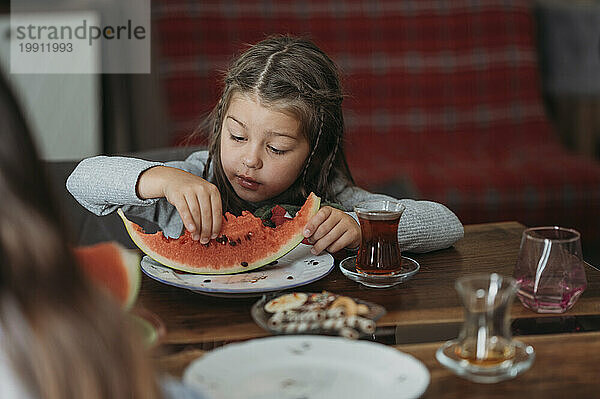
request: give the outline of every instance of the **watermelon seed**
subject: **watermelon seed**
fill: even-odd
[[[318,261],[314,261],[313,260],[312,265],[317,265],[320,263]]]
[[[207,249],[209,246],[209,244],[210,242],[206,243],[201,245],[204,245]]]
[[[246,234],[245,238],[246,240],[250,240],[251,238],[251,234],[249,233],[247,234]]]
[[[212,281],[210,279],[206,279],[205,281],[204,279],[204,283],[209,283]]]
[[[292,280],[293,278],[293,276],[288,276],[287,278],[288,280]]]
[[[242,242],[240,238],[236,238],[238,239],[236,240],[238,244],[241,244]]]
[[[248,266],[248,263],[246,262],[241,262],[241,266],[246,267]]]
[[[218,237],[215,239],[218,243],[223,244],[227,244],[228,240],[226,236],[227,235],[223,235],[223,236]]]
[[[231,246],[236,246],[236,242],[232,240],[230,240],[229,243]]]

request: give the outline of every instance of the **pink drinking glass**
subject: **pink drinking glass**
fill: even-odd
[[[514,273],[514,278],[521,284],[517,294],[524,306],[539,313],[563,313],[572,307],[587,286],[581,247],[580,234],[576,230],[553,226],[555,227],[537,227],[527,229],[523,232],[519,254]]]

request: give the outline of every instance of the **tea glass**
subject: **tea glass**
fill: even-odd
[[[510,309],[519,285],[515,279],[494,274],[480,274],[459,278],[455,286],[463,302],[465,319],[458,338],[447,342],[437,350],[436,357],[439,362],[461,377],[480,383],[493,383],[512,378],[530,368],[535,357],[533,348],[513,339],[510,326]]]
[[[399,202],[388,200],[360,202],[354,208],[360,223],[362,238],[356,259],[356,269],[358,273],[369,275],[390,276],[401,272],[402,264],[401,253],[398,243],[398,223],[406,207]]]
[[[580,234],[576,230],[553,226],[555,227],[537,227],[527,229],[523,232],[518,259],[514,271],[514,277],[521,284],[517,295],[524,306],[539,313],[563,313],[572,307],[585,289],[587,285],[581,247]]]

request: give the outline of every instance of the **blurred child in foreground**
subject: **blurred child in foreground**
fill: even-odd
[[[57,210],[51,198],[47,180],[22,114],[2,74],[0,74],[0,203],[0,398],[96,399],[141,398],[148,399],[165,397],[174,386],[171,382],[163,384],[163,392],[140,339],[134,335],[126,316],[114,301],[98,290],[82,275],[64,238],[66,234],[59,221]],[[171,394],[178,397],[199,398],[194,393],[183,390]]]

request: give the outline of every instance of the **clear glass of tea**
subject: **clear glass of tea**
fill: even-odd
[[[512,338],[510,323],[510,309],[519,285],[514,278],[493,274],[478,274],[462,277],[457,280],[455,286],[463,302],[465,319],[458,338],[447,342],[438,349],[436,357],[440,363],[459,375],[475,382],[492,383],[511,378],[528,369],[533,362],[535,356],[533,348]]]
[[[391,200],[379,200],[359,203],[354,208],[359,220],[362,235],[362,239],[356,259],[356,271],[363,274],[386,276],[401,272],[402,264],[401,252],[398,242],[398,225],[405,208],[400,202]]]
[[[587,284],[581,247],[580,234],[576,230],[553,226],[555,227],[536,227],[527,229],[523,232],[518,259],[514,271],[514,276],[520,285],[517,295],[524,306],[539,313],[563,313],[572,307],[586,288]]]

